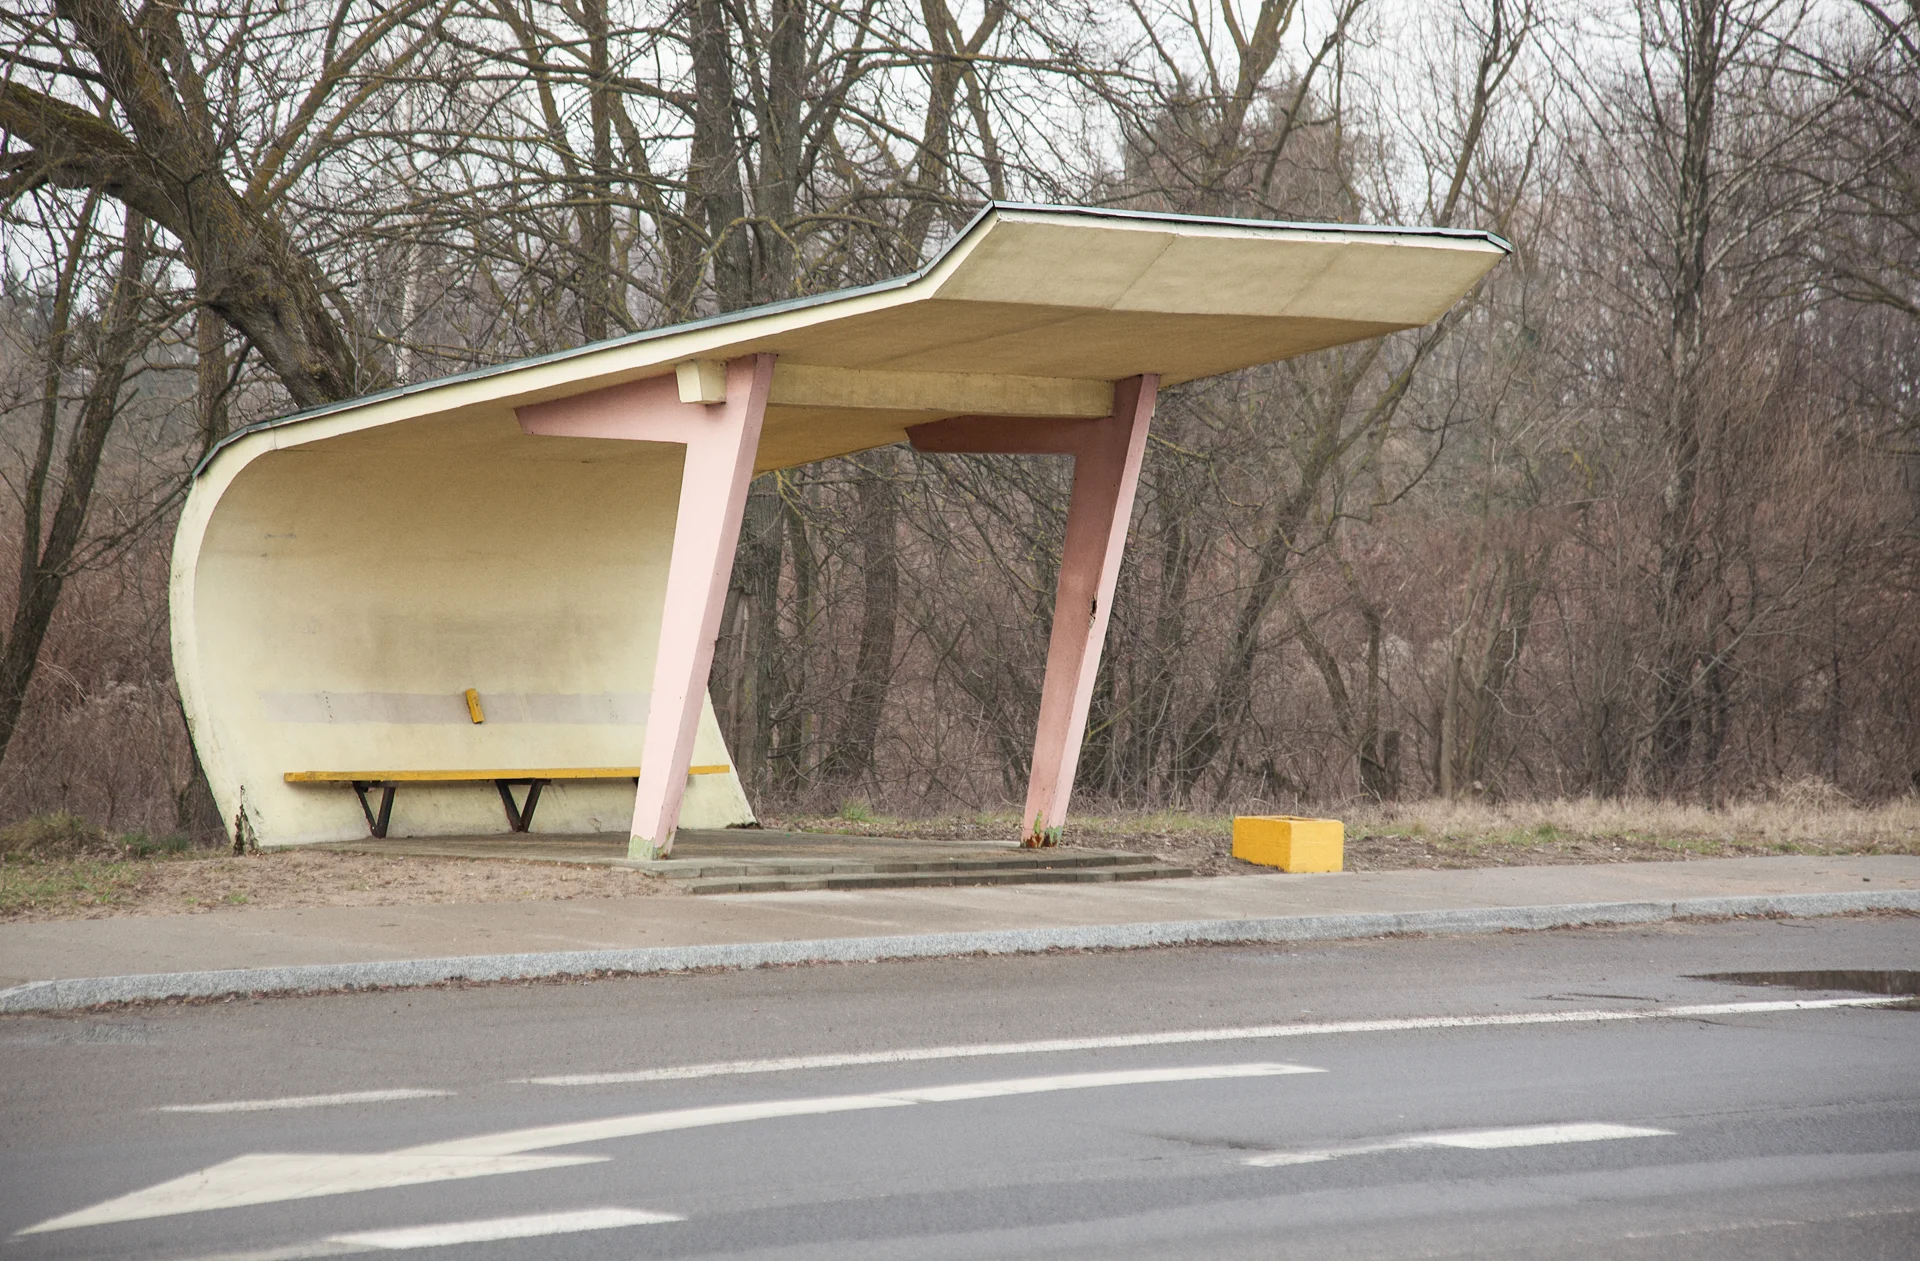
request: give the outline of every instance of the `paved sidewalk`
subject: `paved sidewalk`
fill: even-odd
[[[1562,913],[1599,904],[1651,904],[1815,894],[1854,895],[1817,905],[1843,908],[1870,894],[1879,906],[1920,905],[1920,856],[1819,857],[1792,856],[1669,862],[1183,879],[1122,885],[950,888],[354,908],[222,910],[200,914],[0,925],[0,989],[34,981],[293,968],[497,956],[553,956],[564,953],[939,936],[961,950],[968,934],[1026,935],[1041,947],[1081,942],[1070,930],[1096,925],[1189,929],[1184,939],[1228,939],[1203,927],[1251,922],[1303,925],[1293,936],[1371,935],[1383,931],[1486,931],[1575,921]],[[1634,922],[1722,909],[1662,907],[1596,917],[1590,922]],[[1541,912],[1525,924],[1511,915],[1475,918],[1469,912],[1529,907]],[[1414,914],[1399,930],[1378,917]],[[801,951],[793,957],[856,957]],[[1342,931],[1357,916],[1372,926]],[[1087,946],[1108,938],[1083,934]],[[306,983],[257,988],[312,988]]]

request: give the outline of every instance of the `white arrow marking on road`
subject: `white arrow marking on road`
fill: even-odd
[[[22,1230],[21,1235],[113,1221],[121,1221],[498,1174],[531,1172],[608,1160],[602,1156],[540,1156],[484,1155],[414,1148],[375,1153],[258,1153],[245,1155]]]
[[[1071,1074],[898,1090],[894,1092],[703,1107],[635,1114],[522,1129],[374,1153],[254,1154],[245,1156],[21,1230],[23,1235],[85,1226],[502,1173],[524,1172],[609,1159],[596,1156],[527,1156],[522,1153],[628,1137],[766,1119],[971,1100],[1101,1087],[1317,1073],[1324,1069],[1283,1063],[1244,1064]]]
[[[1671,1130],[1603,1123],[1570,1123],[1469,1131],[1443,1132],[1330,1148],[1268,1153],[1245,1158],[1242,1163],[1256,1167],[1275,1167],[1323,1162],[1354,1155],[1434,1148],[1485,1150],[1673,1135]]]

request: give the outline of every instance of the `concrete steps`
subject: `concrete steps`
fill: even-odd
[[[647,871],[673,881],[683,891],[695,894],[1054,883],[1098,883],[1192,876],[1192,870],[1163,863],[1147,855],[1099,851],[1069,852],[1038,850],[997,852],[923,859],[789,859],[756,861],[670,860],[646,864]]]
[[[673,858],[648,862],[629,858],[625,832],[580,836],[497,836],[371,839],[330,843],[320,848],[387,855],[569,864],[635,869],[671,881],[679,891],[697,894],[1056,883],[1102,883],[1192,876],[1192,871],[1143,854],[1082,848],[1026,849],[1007,844],[745,829],[681,830]]]

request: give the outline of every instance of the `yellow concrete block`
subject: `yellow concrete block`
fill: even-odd
[[[1342,821],[1284,816],[1241,816],[1234,819],[1232,852],[1234,857],[1257,864],[1272,866],[1288,872],[1337,872],[1343,869],[1344,827]]]

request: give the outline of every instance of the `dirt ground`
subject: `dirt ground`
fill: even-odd
[[[0,865],[0,921],[94,918],[106,916],[192,914],[243,907],[280,908],[422,904],[464,904],[642,896],[680,896],[666,881],[630,870],[545,863],[378,856],[307,850],[270,852],[240,857],[203,851],[122,861],[15,863]]]
[[[207,913],[215,910],[551,900],[684,895],[668,881],[628,870],[533,862],[360,855],[328,851],[280,851],[239,857],[216,851],[168,849],[135,857],[139,848],[96,831],[76,850],[18,845],[0,855],[0,921]],[[1744,803],[1717,809],[1661,803],[1567,801],[1503,805],[1469,802],[1429,802],[1353,806],[1333,811],[1346,822],[1345,868],[1352,871],[1657,861],[1772,854],[1920,854],[1920,802],[1910,799],[1866,809],[1830,801]],[[1271,871],[1231,857],[1231,820],[1228,816],[1177,812],[1077,816],[1068,824],[1064,845],[1150,853],[1206,876],[1257,875]],[[837,815],[772,815],[762,819],[766,828],[992,843],[1013,839],[1020,825],[1012,812],[928,818],[882,817],[856,808]]]

